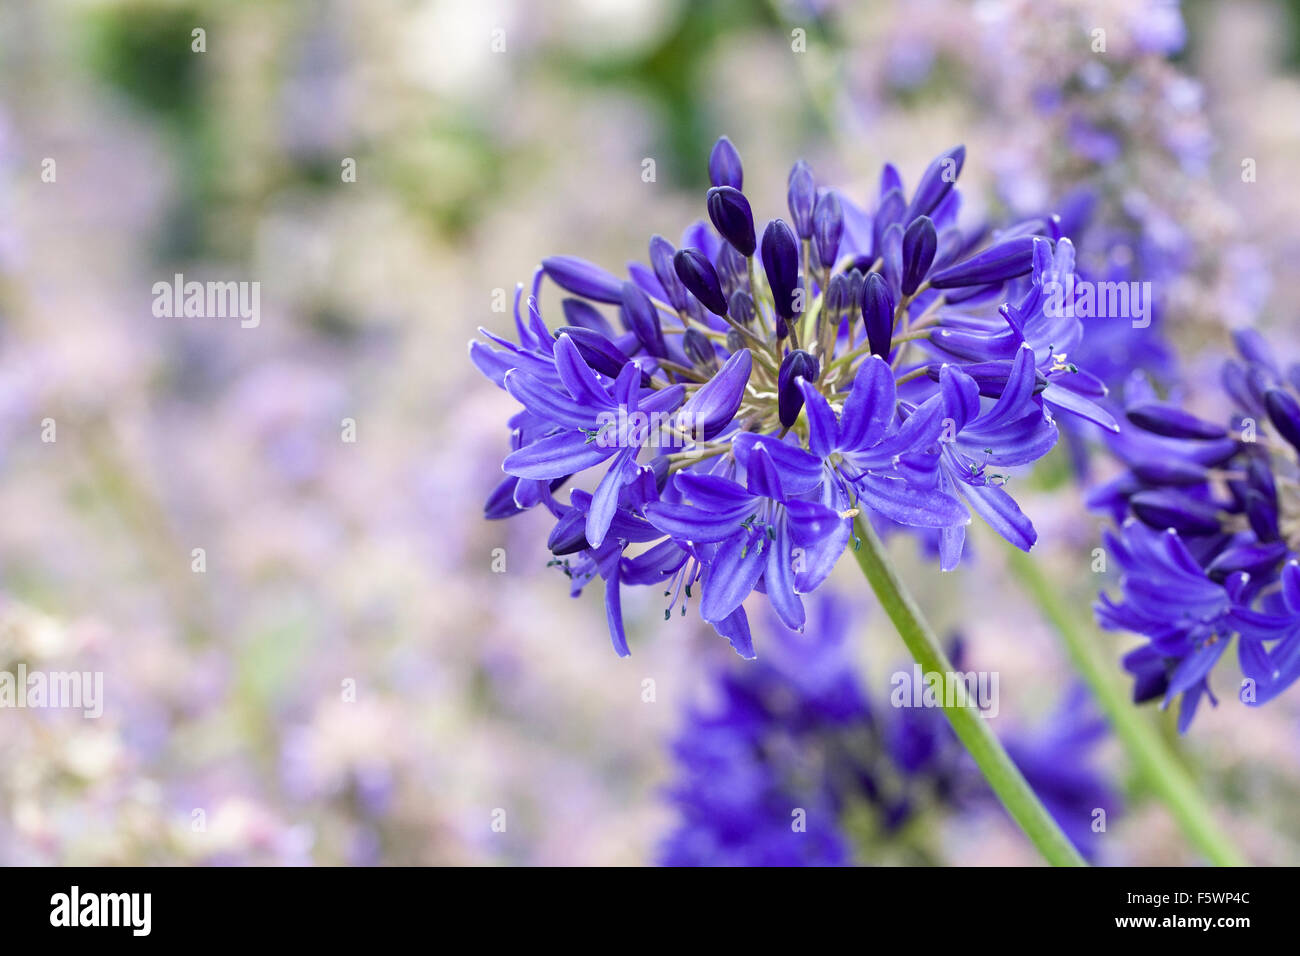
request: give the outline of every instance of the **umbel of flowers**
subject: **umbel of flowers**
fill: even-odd
[[[1069,360],[1084,331],[1080,320],[1051,307],[1052,293],[1074,268],[1074,250],[1054,219],[1036,219],[993,230],[960,225],[962,146],[938,155],[909,192],[895,166],[885,165],[876,194],[864,207],[839,190],[819,185],[805,162],[791,168],[785,205],[790,217],[756,221],[736,149],[723,137],[709,156],[708,222],[692,225],[678,248],[659,235],[649,241],[648,263],[631,262],[623,279],[595,264],[565,255],[547,258],[515,300],[516,342],[487,331],[469,347],[475,366],[518,401],[501,481],[487,500],[486,516],[498,520],[541,505],[556,519],[546,545],[578,594],[595,577],[603,579],[609,629],[617,653],[629,653],[620,607],[623,586],[651,586],[664,591],[667,617],[697,598],[699,612],[745,658],[755,654],[743,601],[761,591],[783,624],[799,631],[806,621],[801,595],[816,590],[854,539],[853,520],[860,514],[879,525],[920,529],[937,544],[942,568],[956,567],[973,512],[1019,549],[1029,550],[1037,534],[1008,489],[1006,468],[1034,463],[1057,442],[1056,414],[1073,413],[1113,429],[1116,423],[1094,402],[1105,393],[1100,381]],[[562,322],[544,320],[539,302],[545,279],[562,289]]]
[[[1209,675],[1234,641],[1244,679],[1238,697],[1253,707],[1274,699],[1300,678],[1300,451],[1300,365],[1282,369],[1259,334],[1246,330],[1234,336],[1240,357],[1226,361],[1221,382],[1234,410],[1226,425],[1202,419],[1161,399],[1141,380],[1128,390],[1126,415],[1129,425],[1111,441],[1127,470],[1092,494],[1091,505],[1109,511],[1121,527],[1106,540],[1122,571],[1119,599],[1102,594],[1095,610],[1103,627],[1140,633],[1147,641],[1124,658],[1124,666],[1133,674],[1135,701],[1180,699],[1179,728],[1187,730],[1203,697],[1214,701]]]

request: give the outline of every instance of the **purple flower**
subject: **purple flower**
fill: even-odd
[[[1123,659],[1134,679],[1135,702],[1161,698],[1165,706],[1180,698],[1179,730],[1187,730],[1203,697],[1217,703],[1209,684],[1210,673],[1234,640],[1244,680],[1238,698],[1258,707],[1288,689],[1300,676],[1300,578],[1291,491],[1300,475],[1295,445],[1289,440],[1297,368],[1284,374],[1273,362],[1262,340],[1252,333],[1238,333],[1237,346],[1244,361],[1228,360],[1223,373],[1224,386],[1237,409],[1231,429],[1205,420],[1169,402],[1157,400],[1149,388],[1136,383],[1125,414],[1126,427],[1111,442],[1112,449],[1127,467],[1118,477],[1091,492],[1090,506],[1109,512],[1122,527],[1105,541],[1121,572],[1119,598],[1102,594],[1095,609],[1100,623],[1108,629],[1132,631],[1147,640]]]
[[[1028,550],[1037,534],[1006,488],[1007,468],[1033,463],[1053,446],[1056,412],[1108,421],[1092,400],[1099,388],[1062,353],[1082,336],[1082,325],[1052,312],[1048,287],[1071,274],[1072,247],[1042,220],[1012,225],[988,246],[982,232],[966,233],[956,224],[961,197],[954,184],[966,156],[959,146],[933,161],[908,204],[897,170],[886,166],[871,214],[842,192],[819,187],[806,163],[792,169],[788,197],[794,228],[774,219],[756,242],[738,154],[724,139],[710,157],[709,219],[688,228],[678,249],[658,235],[649,243],[649,265],[632,263],[626,281],[580,258],[549,257],[515,301],[516,341],[489,333],[470,346],[471,359],[488,378],[518,400],[503,479],[491,493],[484,513],[495,520],[541,505],[557,520],[548,545],[578,591],[597,576],[604,581],[611,636],[618,653],[628,652],[619,596],[622,586],[660,586],[668,600],[667,615],[698,597],[700,613],[745,657],[755,654],[744,601],[758,591],[788,627],[804,624],[802,596],[818,588],[850,542],[855,515],[940,537],[943,568],[956,566],[973,511],[1016,545]],[[565,324],[552,329],[541,317],[545,278],[561,288]]]

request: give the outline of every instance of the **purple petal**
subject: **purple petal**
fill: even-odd
[[[962,483],[959,487],[974,511],[978,514],[1000,535],[1010,543],[1024,551],[1029,551],[1036,541],[1037,535],[1032,523],[1023,513],[1012,497],[999,486],[990,484],[976,485]]]
[[[908,526],[940,528],[969,522],[969,513],[955,498],[936,490],[922,493],[904,481],[864,473],[855,483],[860,492],[859,505],[894,521]]]
[[[814,455],[824,460],[839,447],[840,442],[839,427],[834,413],[826,399],[814,385],[803,379],[798,379],[797,384],[803,396],[809,424],[809,448]]]
[[[711,561],[705,569],[702,582],[701,615],[707,621],[716,622],[724,619],[739,607],[754,589],[765,566],[766,534],[759,527],[731,535],[719,545]]]
[[[597,442],[589,440],[583,432],[571,431],[543,438],[511,453],[503,461],[503,471],[522,478],[551,479],[578,473],[611,457],[617,449],[603,446]]]
[[[567,291],[585,298],[616,304],[621,302],[621,281],[609,272],[586,260],[571,256],[554,256],[542,260],[541,266],[547,276]]]
[[[958,145],[935,158],[923,174],[918,184],[905,218],[909,223],[919,216],[928,215],[938,206],[953,188],[964,164],[965,156],[965,146]]]
[[[1003,240],[963,262],[936,272],[930,279],[931,287],[938,289],[983,285],[1013,278],[1029,273],[1032,268],[1034,243],[1039,240],[1030,236],[1020,236]]]

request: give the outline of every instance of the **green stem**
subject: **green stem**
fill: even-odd
[[[1127,694],[1111,676],[1111,669],[1097,651],[1100,634],[1061,599],[1033,558],[1019,551],[1010,551],[1010,566],[1046,619],[1054,626],[1075,666],[1105,714],[1131,761],[1148,787],[1163,801],[1190,841],[1216,866],[1243,866],[1246,862],[1237,849],[1220,831],[1211,811],[1183,766],[1177,761],[1151,723],[1128,699]]]
[[[1054,865],[1085,866],[1085,862],[1038,799],[977,709],[971,706],[949,706],[944,702],[945,713],[957,735],[1006,809],[1048,862]],[[924,673],[953,674],[954,669],[941,645],[885,555],[882,543],[869,522],[860,515],[855,520],[855,530],[862,542],[854,554],[874,592],[909,650]]]

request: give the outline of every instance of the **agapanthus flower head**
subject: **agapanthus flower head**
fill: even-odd
[[[1140,633],[1148,641],[1124,657],[1125,667],[1133,674],[1135,702],[1163,698],[1164,706],[1181,697],[1179,729],[1188,728],[1203,696],[1216,703],[1208,678],[1234,639],[1244,680],[1238,697],[1254,707],[1277,697],[1300,677],[1300,467],[1296,464],[1300,441],[1300,365],[1282,369],[1259,334],[1247,330],[1235,336],[1240,358],[1226,361],[1221,380],[1234,411],[1226,425],[1204,419],[1157,397],[1145,381],[1136,381],[1126,394],[1128,425],[1111,443],[1127,470],[1092,493],[1089,504],[1109,512],[1121,527],[1107,538],[1108,549],[1122,569],[1119,599],[1103,594],[1097,606],[1098,620],[1106,628]]]
[[[885,167],[877,195],[864,208],[840,190],[819,184],[806,162],[794,165],[786,199],[790,219],[756,220],[736,148],[723,138],[710,155],[709,220],[689,226],[678,248],[659,235],[649,241],[649,265],[630,263],[627,280],[571,255],[548,257],[515,302],[516,342],[485,331],[489,343],[471,342],[471,358],[484,374],[518,400],[503,480],[490,497],[486,516],[499,519],[540,504],[557,519],[549,546],[578,593],[594,576],[603,579],[611,635],[618,653],[627,653],[619,593],[625,584],[661,587],[671,613],[697,596],[701,614],[746,658],[754,654],[744,602],[755,591],[763,593],[781,620],[796,631],[806,622],[801,596],[819,587],[851,541],[854,516],[938,535],[942,568],[957,566],[972,510],[1018,547],[1031,548],[1037,533],[1006,488],[1009,468],[1034,462],[1056,442],[1056,412],[1076,414],[1115,427],[1093,400],[1105,390],[1064,354],[1080,340],[1082,325],[1049,309],[1050,289],[1073,269],[1073,248],[1051,219],[1019,223],[993,234],[959,225],[961,146],[936,157],[909,198],[897,169]],[[547,324],[540,303],[544,278],[564,291],[564,325]]]
[[[882,674],[879,693],[872,694],[861,679],[852,636],[859,616],[846,599],[823,591],[805,635],[774,624],[769,652],[755,665],[719,667],[709,675],[707,702],[689,709],[672,747],[676,769],[668,795],[678,813],[678,825],[661,846],[660,861],[667,865],[845,865],[856,861],[878,862],[860,839],[865,831],[883,844],[926,811],[981,811],[992,807],[994,799],[939,708],[895,705]],[[1078,688],[1043,726],[1006,735],[1007,750],[1039,797],[1081,852],[1093,857],[1099,836],[1091,829],[1097,808],[1117,813],[1119,798],[1092,765],[1091,754],[1106,728]],[[949,640],[953,667],[963,668],[963,641]]]

